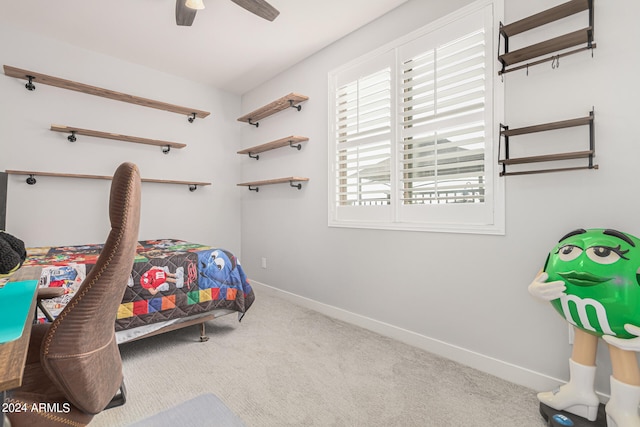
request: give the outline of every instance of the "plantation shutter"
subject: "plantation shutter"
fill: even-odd
[[[335,128],[337,145],[336,150],[336,185],[338,189],[336,196],[337,206],[357,206],[386,205],[390,204],[391,130],[391,70],[389,66],[337,86],[335,99],[336,119]]]
[[[468,32],[470,28],[465,29],[466,34],[444,44],[428,35],[403,51],[400,58],[400,108],[399,154],[400,168],[400,200],[403,205],[456,203],[483,203],[485,199],[485,66],[486,60],[485,33],[480,19],[477,30]],[[421,46],[417,53],[415,46]]]
[[[329,73],[330,134],[329,155],[329,222],[331,226],[489,233],[504,232],[504,185],[497,179],[498,125],[502,112],[503,88],[496,85],[495,32],[503,6],[499,0],[478,0],[472,4],[386,45]]]

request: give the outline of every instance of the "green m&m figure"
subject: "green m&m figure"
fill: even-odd
[[[554,390],[537,394],[541,404],[541,413],[548,408],[566,411],[592,421],[596,420],[600,402],[594,387],[596,355],[599,336],[608,344],[613,372],[610,379],[611,396],[605,408],[608,427],[640,427],[640,370],[636,356],[640,349],[640,240],[629,234],[610,229],[579,229],[565,235],[548,255],[543,270],[527,288],[533,296],[551,303],[555,310],[574,326],[575,337],[569,365],[569,382]]]
[[[577,230],[563,237],[549,254],[544,270],[548,275],[548,282],[562,280],[566,285],[565,295],[550,302],[554,308],[568,321],[584,331],[601,336],[605,334],[625,338],[635,337],[624,329],[625,324],[640,324],[640,277],[637,272],[640,265],[640,240],[628,234],[606,229],[592,229],[588,230]]]

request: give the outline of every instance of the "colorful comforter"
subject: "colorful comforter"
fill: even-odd
[[[223,249],[172,239],[140,241],[132,271],[123,299],[118,311],[115,329],[118,331],[222,309],[236,311],[242,315],[249,309],[255,298],[254,293],[239,262],[233,254]],[[84,279],[94,265],[102,248],[101,244],[75,246],[28,248],[28,258],[23,265],[39,265],[43,267],[39,287],[63,287],[66,294],[53,300],[43,301],[43,305],[55,318],[73,296]]]

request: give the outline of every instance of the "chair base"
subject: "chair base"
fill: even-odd
[[[126,389],[124,381],[123,381],[119,389],[119,390],[109,403],[107,405],[104,410],[124,405],[126,402]]]

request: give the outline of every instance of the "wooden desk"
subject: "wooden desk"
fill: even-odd
[[[19,339],[5,343],[0,344],[0,392],[21,386],[23,374],[27,353],[36,304],[36,292],[33,297],[32,303],[25,323],[25,327],[22,335]],[[16,273],[12,275],[10,281],[39,280],[42,268],[38,266],[20,268]]]

